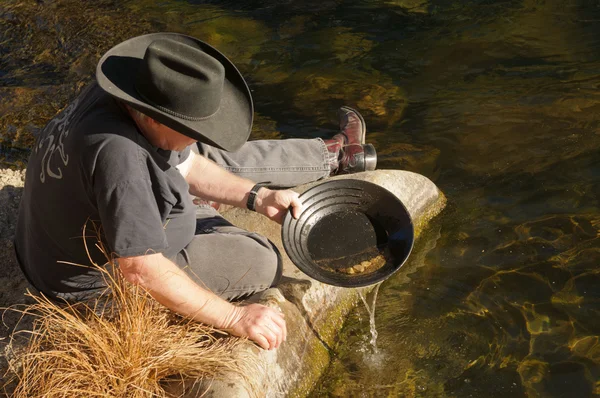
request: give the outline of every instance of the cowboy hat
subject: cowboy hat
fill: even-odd
[[[155,33],[132,38],[113,47],[99,61],[96,71],[96,77],[99,85],[104,91],[159,122],[182,134],[215,147],[229,151],[236,151],[246,142],[250,134],[253,118],[253,104],[250,91],[240,72],[223,54],[208,44],[189,36],[173,33]]]

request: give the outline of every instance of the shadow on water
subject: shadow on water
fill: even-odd
[[[600,108],[600,7],[590,1],[474,0],[459,2],[432,0],[309,1],[305,2],[143,0],[82,2],[71,0],[28,2],[6,0],[0,6],[0,153],[5,155],[2,165],[21,170],[36,132],[90,79],[100,54],[123,39],[145,32],[172,31],[194,35],[218,47],[236,63],[248,80],[255,98],[256,116],[252,138],[316,137],[336,132],[335,109],[343,103],[360,109],[368,123],[368,139],[378,150],[379,168],[397,168],[419,172],[434,180],[449,199],[449,208],[418,241],[409,263],[381,287],[376,314],[381,369],[364,360],[364,344],[370,333],[364,310],[358,308],[344,328],[330,368],[314,393],[334,396],[514,396],[583,397],[600,395],[600,346],[599,245],[600,143],[598,115]]]

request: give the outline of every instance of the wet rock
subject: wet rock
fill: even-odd
[[[277,127],[277,122],[270,118],[259,113],[255,112],[250,140],[269,139],[278,139],[282,138],[281,131]]]
[[[489,367],[481,365],[467,368],[464,372],[457,377],[451,379],[444,383],[444,391],[446,395],[457,396],[480,396],[485,395],[489,397],[523,396],[523,389],[521,385],[519,374],[513,369],[509,368],[496,369],[492,372]]]
[[[57,113],[65,106],[61,98],[67,103],[66,99],[78,91],[77,86],[66,85],[54,85],[36,88],[28,87],[13,87],[0,89],[2,100],[0,104],[0,131],[4,131],[1,142],[5,143],[14,148],[24,149],[33,147],[36,133]]]
[[[380,137],[376,134],[369,134],[369,141],[373,143],[377,148],[378,160],[378,166],[381,168],[390,168],[392,167],[417,173],[422,174],[434,180],[439,174],[439,160],[440,153],[439,149],[429,146],[420,146],[404,143],[399,143],[385,142],[385,137]]]
[[[597,391],[596,385],[597,379],[593,380],[588,377],[589,371],[584,364],[574,361],[566,361],[562,362],[550,364],[547,374],[548,377],[541,380],[542,387],[538,391],[545,396],[550,397],[560,397],[564,396],[583,397],[590,397],[596,395]]]
[[[127,5],[133,13],[140,18],[161,26],[163,31],[182,33],[198,38],[217,48],[235,63],[237,67],[244,71],[265,42],[270,38],[270,29],[261,22],[234,12],[223,7],[206,4],[197,4],[170,0],[159,2],[144,0]]]
[[[430,26],[421,30],[413,45],[405,41],[402,48],[393,41],[382,43],[373,50],[371,57],[380,58],[380,70],[395,75],[407,74],[411,76],[403,87],[407,91],[411,120],[402,126],[409,131],[427,131],[429,142],[436,142],[442,153],[451,154],[455,166],[471,174],[492,176],[523,172],[536,173],[558,164],[571,161],[589,151],[594,152],[600,145],[599,136],[593,133],[599,122],[593,118],[600,106],[600,99],[597,89],[596,59],[592,57],[589,68],[558,67],[560,61],[569,64],[587,63],[596,41],[591,35],[580,6],[566,7],[563,1],[551,0],[540,6],[532,0],[519,3],[497,3],[479,7],[456,7],[454,3],[429,2],[430,20],[445,26],[447,20],[477,21],[477,24],[459,22],[455,25],[461,33],[454,36],[445,34],[445,28]],[[544,191],[544,198],[553,196]]]
[[[95,71],[95,64],[102,54],[112,46],[126,39],[140,34],[150,28],[147,22],[122,10],[114,1],[102,0],[92,3],[84,3],[73,0],[37,2],[26,2],[14,0],[7,0],[0,3],[0,62],[2,69],[0,76],[0,130],[2,135],[0,143],[10,147],[19,148],[31,147],[34,139],[33,134],[44,126],[54,115],[74,98],[83,85],[90,81]]]
[[[415,13],[427,13],[430,5],[428,0],[387,0],[386,3],[390,5],[402,8],[408,12]]]
[[[569,345],[573,353],[582,357],[588,357],[596,362],[600,361],[600,336],[585,336],[578,338],[574,339]]]
[[[354,104],[368,118],[376,118],[389,126],[392,125],[400,119],[407,105],[406,95],[403,89],[392,82],[390,78],[372,69],[369,73],[359,72],[352,69],[345,69],[341,71],[337,68],[326,69],[323,64],[312,68],[303,68],[299,73],[293,74],[287,82],[293,96],[291,99],[292,103],[297,109],[310,110],[310,114],[319,115],[330,111],[327,105],[335,101],[341,104]],[[353,81],[362,81],[360,86],[345,84]]]

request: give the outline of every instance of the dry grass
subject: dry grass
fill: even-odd
[[[110,288],[104,296],[92,303],[80,303],[73,305],[60,305],[41,295],[28,294],[36,301],[21,311],[25,315],[32,315],[34,319],[32,330],[15,332],[17,335],[26,333],[30,343],[21,351],[16,351],[11,362],[11,378],[16,387],[12,396],[16,398],[28,397],[117,397],[121,398],[162,397],[168,396],[161,382],[173,378],[182,380],[213,379],[228,373],[247,374],[258,365],[250,358],[232,352],[245,341],[227,335],[203,324],[183,319],[163,307],[141,288],[128,284],[113,267],[112,272],[103,271]]]

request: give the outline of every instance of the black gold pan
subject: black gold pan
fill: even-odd
[[[282,225],[282,241],[285,249],[292,262],[305,274],[323,283],[344,287],[358,287],[370,285],[385,280],[400,268],[407,259],[412,249],[414,240],[414,229],[410,215],[401,201],[392,193],[378,185],[365,181],[350,179],[329,180],[311,188],[300,195],[304,209],[298,219],[294,219],[288,210]]]

